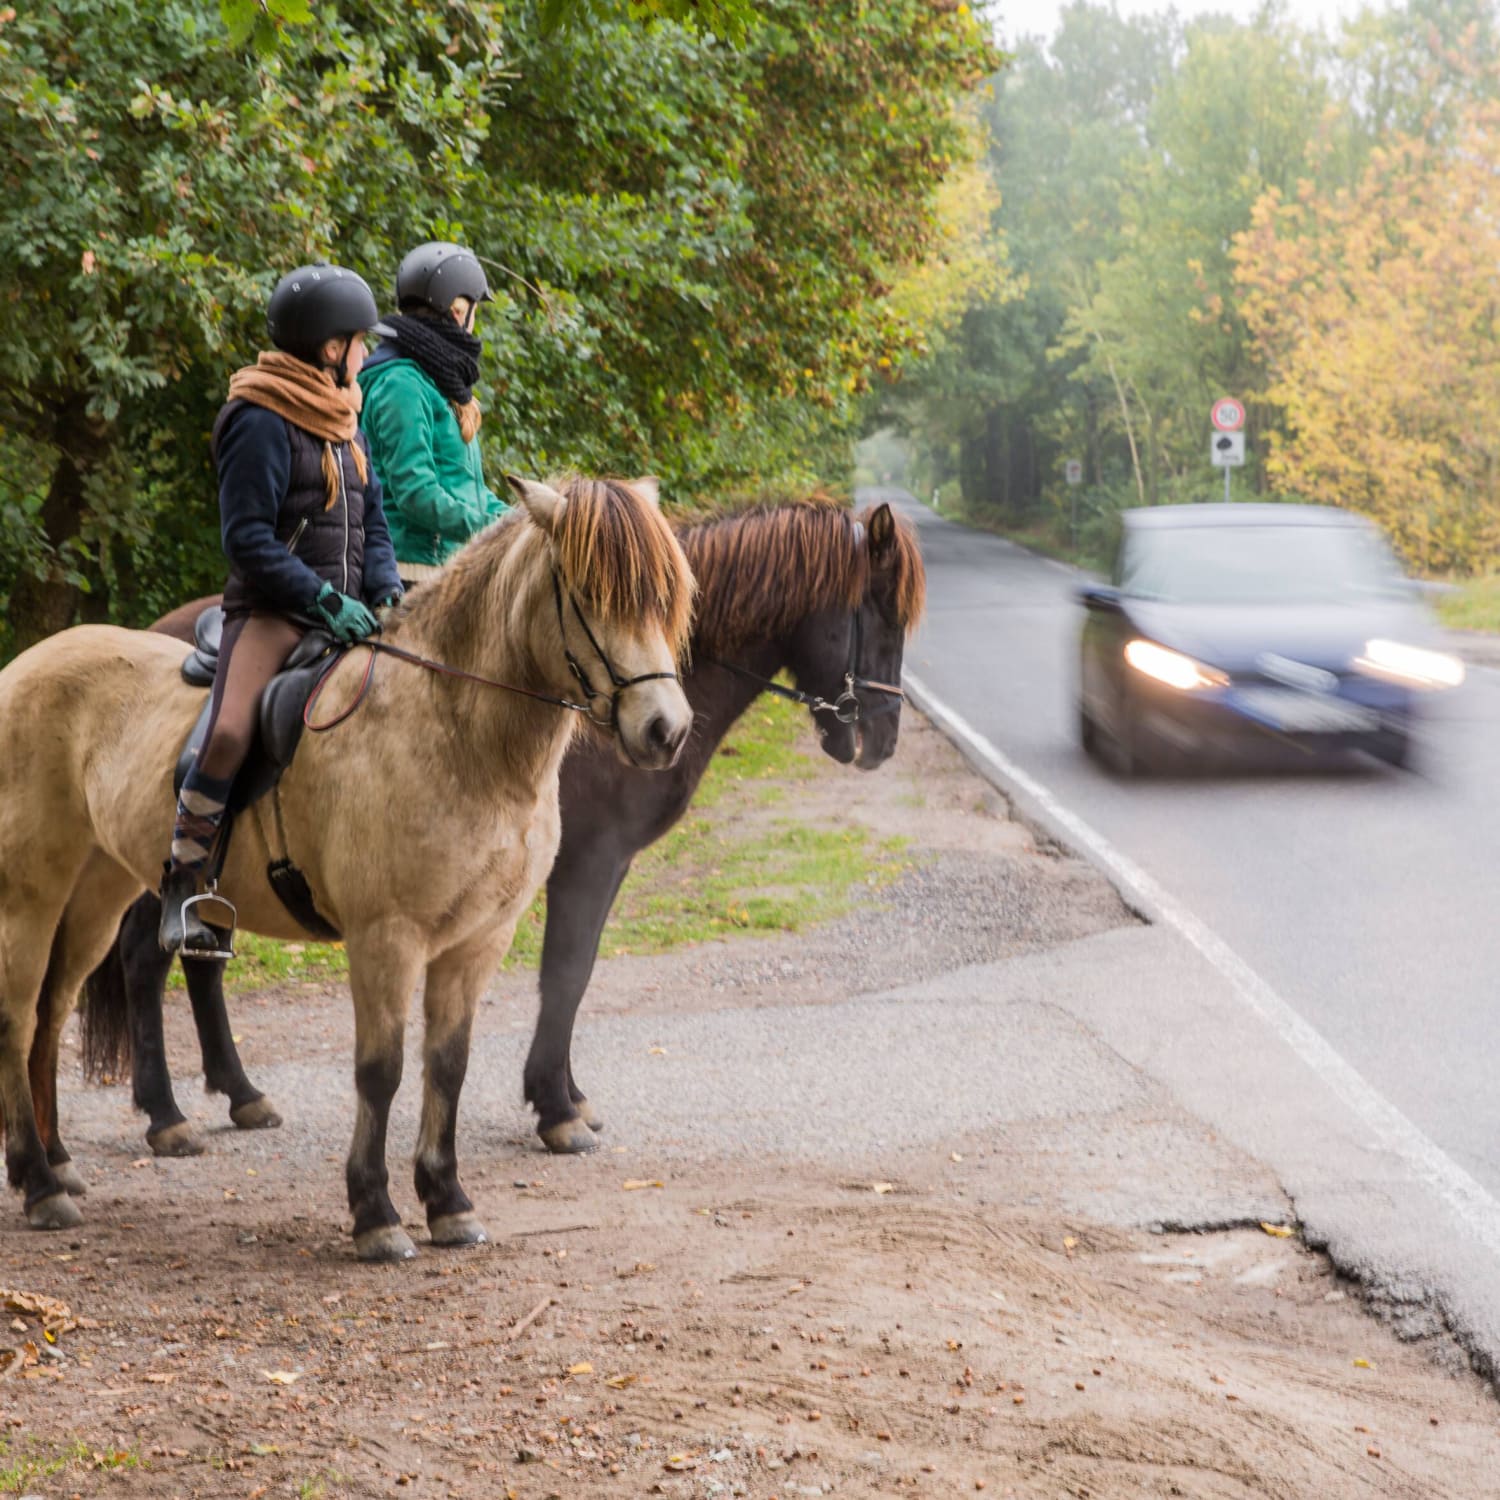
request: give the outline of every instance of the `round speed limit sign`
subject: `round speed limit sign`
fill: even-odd
[[[1224,432],[1235,432],[1241,430],[1244,424],[1245,412],[1243,405],[1237,400],[1230,398],[1222,398],[1215,403],[1211,412],[1211,421],[1215,429]]]

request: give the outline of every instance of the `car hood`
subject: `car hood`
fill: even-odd
[[[1213,605],[1168,603],[1128,599],[1123,601],[1126,615],[1138,634],[1231,673],[1255,670],[1258,658],[1268,653],[1335,672],[1344,671],[1372,638],[1390,639],[1417,646],[1435,646],[1437,632],[1423,611],[1413,603],[1394,601],[1365,605]]]

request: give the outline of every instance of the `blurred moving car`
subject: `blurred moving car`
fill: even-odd
[[[1127,511],[1110,584],[1085,586],[1078,713],[1081,744],[1093,755],[1110,757],[1126,773],[1279,743],[1315,750],[1363,750],[1399,767],[1408,761],[1414,726],[1429,695],[1462,683],[1463,663],[1440,648],[1439,632],[1420,601],[1419,586],[1404,578],[1377,528],[1362,518],[1336,509],[1292,504],[1231,503],[1168,506]]]

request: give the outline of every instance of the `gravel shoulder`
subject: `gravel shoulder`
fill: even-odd
[[[5,1311],[0,1376],[0,1492],[54,1496],[566,1496],[1014,1495],[1019,1496],[1492,1496],[1500,1448],[1493,1398],[1443,1339],[1404,1345],[1295,1234],[1273,1234],[1291,1214],[1279,1184],[1047,997],[1066,965],[1135,962],[1137,923],[1092,869],[1039,844],[937,734],[912,714],[893,765],[868,777],[817,762],[783,805],[723,814],[863,823],[884,838],[905,838],[907,870],[839,920],[803,933],[603,960],[579,1027],[579,1078],[609,1119],[598,1155],[571,1160],[541,1154],[518,1095],[534,982],[520,971],[500,977],[477,1037],[459,1142],[467,1183],[496,1240],[475,1252],[430,1251],[408,1268],[363,1268],[350,1260],[340,1181],[352,1110],[349,1000],[331,983],[237,998],[234,1011],[248,1068],[287,1116],[280,1132],[233,1132],[218,1101],[192,1096],[192,1028],[175,1005],[168,1038],[182,1101],[210,1135],[208,1156],[168,1162],[148,1157],[125,1090],[68,1083],[62,1106],[68,1141],[90,1184],[84,1229],[65,1239],[27,1233],[14,1202],[0,1218],[0,1287],[65,1303],[50,1344],[34,1311]],[[402,1158],[415,1130],[414,1064],[393,1123],[393,1176],[413,1208]]]

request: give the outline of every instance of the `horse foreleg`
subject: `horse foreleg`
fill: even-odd
[[[612,851],[571,856],[565,848],[548,881],[546,919],[540,974],[540,1012],[524,1072],[524,1096],[538,1114],[537,1131],[550,1152],[573,1155],[598,1149],[593,1135],[603,1123],[572,1079],[570,1049],[576,1015],[592,974],[602,931],[631,860]]]
[[[355,1129],[345,1172],[357,1256],[365,1261],[404,1261],[417,1253],[388,1194],[386,1142],[390,1106],[402,1079],[405,1017],[421,966],[416,941],[404,943],[389,933],[353,937],[349,941],[350,979],[355,1008],[355,1081],[357,1097]]]
[[[485,1244],[489,1238],[459,1180],[456,1153],[456,1128],[459,1099],[467,1069],[473,1021],[479,999],[509,945],[513,925],[487,936],[484,942],[443,956],[428,966],[424,997],[424,1096],[414,1175],[416,1189],[426,1209],[432,1242],[436,1245]]]
[[[227,1012],[223,989],[225,965],[222,961],[195,960],[183,965],[203,1062],[206,1090],[228,1096],[231,1120],[239,1129],[267,1129],[280,1127],[283,1120],[269,1099],[248,1079],[236,1047]]]
[[[206,1146],[176,1104],[165,1046],[163,1016],[165,989],[174,956],[160,948],[157,937],[160,920],[160,900],[148,891],[130,907],[120,925],[113,957],[116,969],[107,964],[90,979],[90,1005],[117,1015],[123,1006],[129,1038],[133,1105],[148,1116],[147,1144],[155,1155],[172,1157],[202,1154]]]

